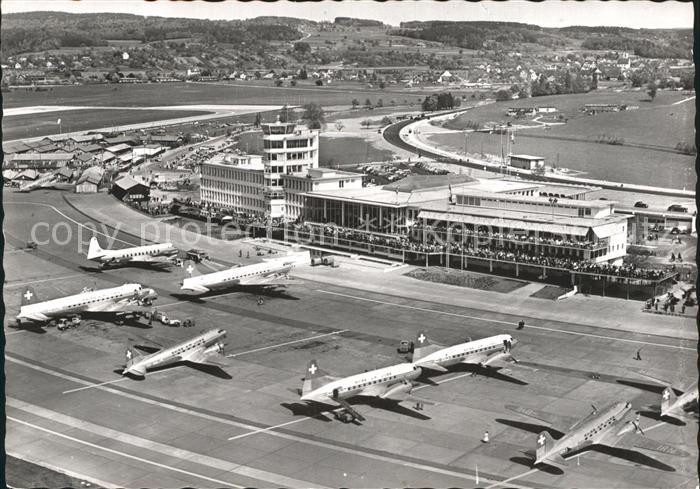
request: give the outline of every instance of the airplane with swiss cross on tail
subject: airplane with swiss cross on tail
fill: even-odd
[[[461,363],[496,369],[517,362],[511,355],[511,347],[517,344],[517,340],[508,334],[503,334],[450,346],[444,346],[431,343],[425,331],[420,331],[416,337],[411,361],[416,365],[427,369],[442,372],[448,372],[448,367]]]
[[[627,445],[638,449],[654,451],[670,455],[686,457],[688,453],[675,447],[661,443],[645,437],[644,431],[640,424],[639,412],[632,418],[632,404],[628,402],[616,402],[601,410],[592,405],[593,411],[581,420],[576,421],[569,417],[516,405],[505,405],[506,408],[519,414],[550,424],[556,424],[557,428],[550,428],[538,434],[534,465],[547,464],[558,466],[566,466],[569,459],[579,455],[587,449],[594,449],[598,447],[615,447],[623,442]],[[558,428],[566,425],[570,426],[567,433]],[[552,433],[557,437],[553,438]]]
[[[125,353],[126,363],[122,375],[132,375],[143,378],[149,370],[182,362],[186,364],[200,364],[213,366],[221,368],[229,365],[213,361],[218,357],[223,357],[225,345],[220,340],[226,337],[226,331],[222,329],[212,329],[195,337],[144,356],[132,345],[128,346]]]
[[[100,263],[102,267],[123,265],[130,264],[168,264],[173,263],[178,251],[171,243],[156,244],[115,250],[106,250],[101,248],[96,237],[93,236],[90,241],[87,256],[88,260]]]
[[[139,284],[132,283],[116,287],[95,290],[87,289],[77,294],[40,302],[36,293],[31,287],[27,287],[23,290],[20,310],[16,318],[17,325],[21,325],[24,320],[35,323],[46,323],[56,319],[64,318],[86,312],[95,313],[123,313],[135,311],[157,299],[157,293],[151,288],[144,287]]]
[[[343,378],[332,377],[320,369],[316,360],[311,360],[307,366],[301,392],[301,400],[310,403],[318,403],[326,405],[341,406],[341,414],[346,414],[353,420],[365,421],[365,418],[350,405],[346,400],[355,397],[371,397],[397,403],[409,399],[415,400],[419,403],[430,404],[434,403],[412,396],[411,392],[414,386],[411,381],[421,375],[421,368],[411,363],[404,363],[369,371]]]
[[[289,277],[288,273],[297,265],[310,259],[308,253],[296,253],[290,255],[263,261],[264,262],[243,266],[234,267],[224,270],[201,275],[193,262],[188,260],[183,265],[186,275],[181,284],[181,289],[200,293],[204,293],[219,289],[235,287],[270,287],[302,284],[302,282]]]

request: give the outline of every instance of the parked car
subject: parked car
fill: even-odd
[[[648,204],[642,201],[636,201],[634,205],[635,208],[648,208]]]
[[[195,262],[196,263],[203,261],[201,260],[209,259],[209,257],[204,251],[197,249],[189,249],[186,254],[186,258]]]
[[[683,206],[684,205],[677,204],[673,204],[669,206],[667,210],[670,212],[677,212],[686,213],[688,212],[688,208]]]
[[[401,340],[399,345],[398,352],[398,353],[403,354],[409,353],[413,351],[413,346],[414,348],[413,342],[412,342],[408,340]]]

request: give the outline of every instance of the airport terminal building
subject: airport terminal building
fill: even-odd
[[[387,186],[327,191],[311,191],[306,194],[303,222],[325,226],[332,225],[378,236],[411,236],[426,247],[430,241],[457,244],[459,249],[476,253],[483,247],[521,255],[542,255],[601,263],[620,262],[626,253],[627,217],[613,213],[614,203],[606,200],[584,200],[591,188],[502,179],[476,179],[461,175],[430,177],[411,177]]]

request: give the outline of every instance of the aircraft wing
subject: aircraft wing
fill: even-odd
[[[615,446],[619,444],[623,444],[625,448],[635,448],[662,453],[673,456],[688,457],[689,453],[676,447],[659,442],[644,435],[636,433],[629,433],[611,440],[610,443],[602,443],[611,446]]]
[[[415,363],[418,365],[422,368],[424,368],[444,373],[449,371],[445,368],[438,364],[434,362],[421,362],[419,361]]]
[[[143,310],[143,307],[139,305],[136,300],[129,298],[130,299],[125,299],[115,302],[105,302],[94,304],[86,309],[87,312],[135,312]]]
[[[301,284],[304,282],[290,278],[285,274],[272,274],[265,276],[252,277],[249,279],[239,281],[239,285],[244,286],[262,286],[285,285],[294,285]]]
[[[484,361],[480,362],[482,366],[496,368],[501,368],[514,363],[514,359],[510,353],[500,353],[491,355],[487,358]]]
[[[17,319],[24,319],[35,322],[45,322],[50,320],[51,319],[47,316],[41,313],[35,312],[37,313],[23,314],[19,315]]]
[[[560,431],[565,432],[575,426],[580,421],[576,418],[552,413],[523,406],[515,405],[506,405],[505,408],[522,415],[544,422]]]
[[[212,365],[220,367],[225,367],[230,366],[226,363],[219,363],[214,361],[214,359],[219,358],[223,358],[221,354],[215,353],[207,353],[207,350],[203,348],[198,348],[200,349],[195,349],[188,353],[182,356],[182,361],[186,361],[194,363]]]

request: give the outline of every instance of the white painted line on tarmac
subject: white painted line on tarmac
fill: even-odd
[[[309,341],[320,338],[339,334],[349,331],[346,329],[333,332],[314,336],[301,339],[273,345],[268,346],[246,351],[227,355],[228,358],[234,357],[265,350],[279,347],[297,343]]]
[[[487,487],[486,488],[486,489],[490,489],[503,485],[507,484],[514,480],[530,475],[536,472],[538,472],[538,469],[532,469],[524,473],[510,478],[500,482],[498,482]]]
[[[470,474],[433,466],[425,463],[413,462],[389,456],[366,452],[360,449],[350,448],[320,440],[308,439],[298,435],[269,430],[270,435],[289,440],[326,449],[396,465],[409,467],[415,469],[456,478],[463,480],[474,481],[475,477]],[[147,398],[137,394],[113,389],[108,386],[101,386],[97,388],[114,395],[161,407],[161,408],[241,428],[253,431],[259,428],[250,424],[210,415],[168,403]],[[46,374],[81,384],[91,384],[82,379],[46,368],[6,355],[6,360]],[[531,486],[517,485],[511,485],[511,487],[523,489],[530,489]],[[482,482],[493,483],[497,481],[480,477]]]
[[[83,277],[86,275],[84,274],[72,274],[70,275],[60,276],[38,280],[29,281],[25,282],[21,282],[13,283],[5,285],[5,289],[9,289],[17,287],[22,287],[26,285],[38,283],[42,283],[50,281],[58,280],[62,280],[70,278]]]
[[[476,316],[462,314],[408,305],[356,296],[337,292],[316,289],[316,292],[340,296],[357,300],[387,305],[430,313],[483,321],[513,326],[513,322]],[[685,350],[696,352],[695,348],[659,343],[628,339],[583,332],[565,330],[540,326],[528,325],[527,328],[580,336],[593,337],[608,340],[653,346]],[[623,331],[629,333],[629,331]]]
[[[62,394],[66,394],[84,390],[89,389],[95,387],[111,384],[112,384],[123,381],[128,380],[128,377],[124,377],[116,379],[113,380],[95,384],[85,386],[78,388],[73,389],[62,392]]]
[[[26,332],[26,330],[18,330],[14,331],[5,331],[4,334],[6,336],[12,335],[20,333]]]
[[[696,98],[696,96],[692,96],[685,99],[672,103],[671,105],[678,105],[685,102],[692,100]]]
[[[90,447],[97,450],[100,450],[151,465],[164,469],[169,470],[211,482],[224,487],[233,487],[241,489],[245,487],[199,474],[174,467],[123,452],[95,444],[36,425],[7,415],[7,419],[35,429],[40,431]]]
[[[259,433],[270,431],[275,429],[293,424],[313,418],[313,416],[309,416],[294,420],[288,422],[249,432],[238,435],[228,438],[229,442],[230,441],[238,439],[253,435]],[[321,414],[326,414],[324,413],[318,413]]]
[[[115,236],[111,236],[107,234],[103,233],[81,223],[69,217],[53,206],[48,204],[33,202],[3,202],[3,205],[9,205],[13,204],[18,205],[35,205],[40,206],[47,207],[53,210],[57,213],[62,216],[66,219],[74,223],[80,227],[87,229],[94,234],[98,234],[106,237],[114,241],[118,241],[133,247],[134,244],[120,239],[115,237],[121,231],[117,228],[115,231]]]

